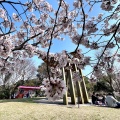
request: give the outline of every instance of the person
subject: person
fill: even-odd
[[[98,94],[96,94],[96,99],[95,104],[98,105],[102,105],[101,98],[100,100],[100,95]]]
[[[102,100],[101,101],[104,106],[105,104],[106,95],[104,93],[102,96]]]
[[[29,98],[29,90],[26,95],[27,98]]]
[[[107,106],[116,108],[120,108],[120,102],[115,99],[110,92],[106,97],[105,102]]]
[[[96,104],[95,103],[97,99],[94,91],[91,98],[92,100],[92,104]]]

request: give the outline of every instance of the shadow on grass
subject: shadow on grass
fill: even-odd
[[[105,105],[93,105],[93,104],[90,106],[96,107],[100,108],[98,107],[103,108],[116,109],[120,109],[119,107],[112,107]]]
[[[15,99],[8,99],[0,100],[0,103],[11,102],[22,102],[33,103],[37,103],[33,100],[37,100],[46,99],[48,98],[38,97],[40,98],[27,98]]]
[[[8,99],[0,100],[0,103],[15,102],[21,102],[30,103],[34,103],[47,104],[60,105],[64,105],[63,102],[63,100],[62,99],[54,102],[50,101],[48,101],[48,99],[44,97],[39,97],[37,98],[28,98],[14,99]]]
[[[48,99],[41,99],[37,100],[34,100],[35,103],[45,104],[58,105],[64,105],[63,102],[63,100],[62,99],[57,101],[48,101]]]
[[[60,105],[64,105],[62,100],[53,102],[52,101],[48,101],[48,99],[44,97],[40,97],[38,98],[28,98],[14,99],[8,99],[0,100],[0,103],[15,102],[21,102],[30,103],[34,103],[47,104]]]
[[[0,100],[0,103],[14,102],[21,102],[25,103],[23,102],[27,103],[31,103],[44,104],[56,105],[60,105],[64,106],[63,101],[63,99],[58,100],[53,102],[54,101],[48,101],[48,99],[44,97],[40,97],[36,98],[28,98],[14,99],[8,99]],[[68,106],[66,107],[71,108],[77,107],[75,106],[79,104],[73,105],[75,104],[73,104],[72,105],[70,101],[68,101]],[[89,102],[87,105],[86,103],[85,106],[92,106],[97,107],[101,107],[103,106],[99,106],[91,105]],[[81,108],[81,105],[81,104],[78,105],[80,105]],[[83,106],[84,106],[84,104],[82,105]]]
[[[63,104],[63,99],[58,100],[54,101],[49,101],[46,99],[42,99],[38,100],[34,100],[34,102],[42,104],[47,104],[60,105],[66,106],[67,105]],[[76,104],[72,104],[69,100],[68,102],[68,106],[71,108],[76,107],[77,104],[78,106],[77,102]],[[87,106],[91,105],[89,102],[88,104],[84,104]],[[82,106],[84,105],[81,104],[79,104],[79,106],[83,105]]]

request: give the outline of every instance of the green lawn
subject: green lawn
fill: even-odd
[[[0,120],[120,120],[120,109],[108,108],[104,107],[86,106],[82,106],[79,108],[72,106],[74,107],[67,106],[55,105],[41,104],[37,103],[33,103],[33,100],[37,99],[35,98],[36,99],[25,99],[7,100],[0,100]],[[38,99],[40,99],[39,97]]]

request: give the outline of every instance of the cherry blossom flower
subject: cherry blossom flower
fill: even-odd
[[[111,11],[113,8],[113,6],[112,6],[110,1],[108,0],[103,1],[105,0],[103,0],[102,5],[101,3],[101,8],[106,11]]]
[[[33,0],[33,2],[37,5],[38,5],[45,0]]]
[[[116,45],[112,42],[108,44],[107,47],[110,48],[114,48],[115,46]]]
[[[81,6],[81,2],[78,0],[73,2],[73,6],[76,8],[80,8]]]
[[[20,20],[19,16],[15,13],[13,13],[13,19],[16,21],[20,21]]]
[[[7,16],[5,10],[1,8],[0,9],[0,18],[5,19],[3,20],[7,20]]]

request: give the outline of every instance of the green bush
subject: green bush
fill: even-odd
[[[109,84],[105,81],[99,81],[95,84],[97,85],[94,85],[94,91],[98,92],[103,91],[109,93],[109,92],[112,93],[113,91],[113,90]]]
[[[1,89],[0,92],[0,99],[9,99],[10,95],[9,91],[11,90],[5,88],[3,89]]]

